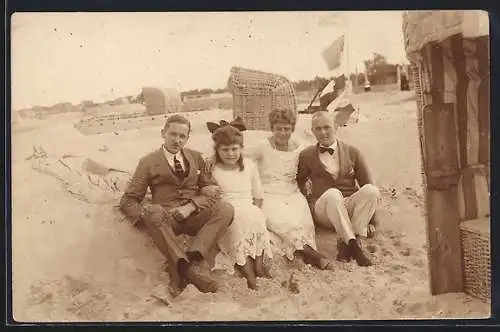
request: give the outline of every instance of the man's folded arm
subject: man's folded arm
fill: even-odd
[[[366,184],[374,184],[373,181],[369,168],[367,164],[366,160],[358,149],[355,149],[356,160],[355,161],[354,166],[355,164],[355,169],[356,179],[360,187],[364,186]]]
[[[210,167],[209,168],[200,153],[197,158],[198,160],[199,168],[200,172],[198,182],[198,194],[191,198],[191,202],[195,207],[197,211],[205,208],[209,206],[212,199],[207,196],[200,194],[201,189],[207,186],[218,185],[212,175]]]

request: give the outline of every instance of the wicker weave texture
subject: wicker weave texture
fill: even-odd
[[[491,262],[489,233],[475,231],[469,228],[461,226],[460,228],[462,251],[463,249],[464,271],[464,291],[468,294],[487,302],[491,301]]]
[[[249,130],[270,130],[268,115],[273,108],[285,108],[292,109],[296,114],[297,108],[296,93],[293,84],[285,77],[274,74],[248,69],[237,67],[232,67],[228,84],[233,97],[233,117],[240,116]]]

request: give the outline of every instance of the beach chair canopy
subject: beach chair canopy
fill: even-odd
[[[489,26],[488,13],[485,11],[474,10],[450,11],[405,11],[403,14],[403,29],[405,48],[406,53],[410,59],[428,43],[433,42],[440,42],[451,36],[458,34],[462,34],[464,38],[471,38],[489,35]]]

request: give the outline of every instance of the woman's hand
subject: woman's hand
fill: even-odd
[[[305,184],[306,195],[304,196],[309,197],[312,195],[312,181],[309,179],[308,179]]]
[[[263,203],[263,199],[255,198],[253,198],[253,204],[258,207],[261,208],[262,208]]]
[[[215,185],[208,185],[210,186],[206,186],[201,189],[200,192],[202,195],[217,199],[221,197],[222,193],[222,191],[219,186]]]

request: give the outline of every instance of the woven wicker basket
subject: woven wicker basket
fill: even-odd
[[[461,243],[462,247],[464,264],[464,291],[468,294],[487,302],[491,301],[491,273],[490,238],[490,219],[487,218],[465,221],[460,224]]]
[[[237,67],[232,67],[230,75],[228,85],[233,97],[233,117],[240,116],[245,123],[247,129],[254,130],[270,130],[270,125],[268,119],[268,115],[273,108],[290,108],[297,114],[297,105],[295,89],[292,83],[285,77],[269,73]]]

